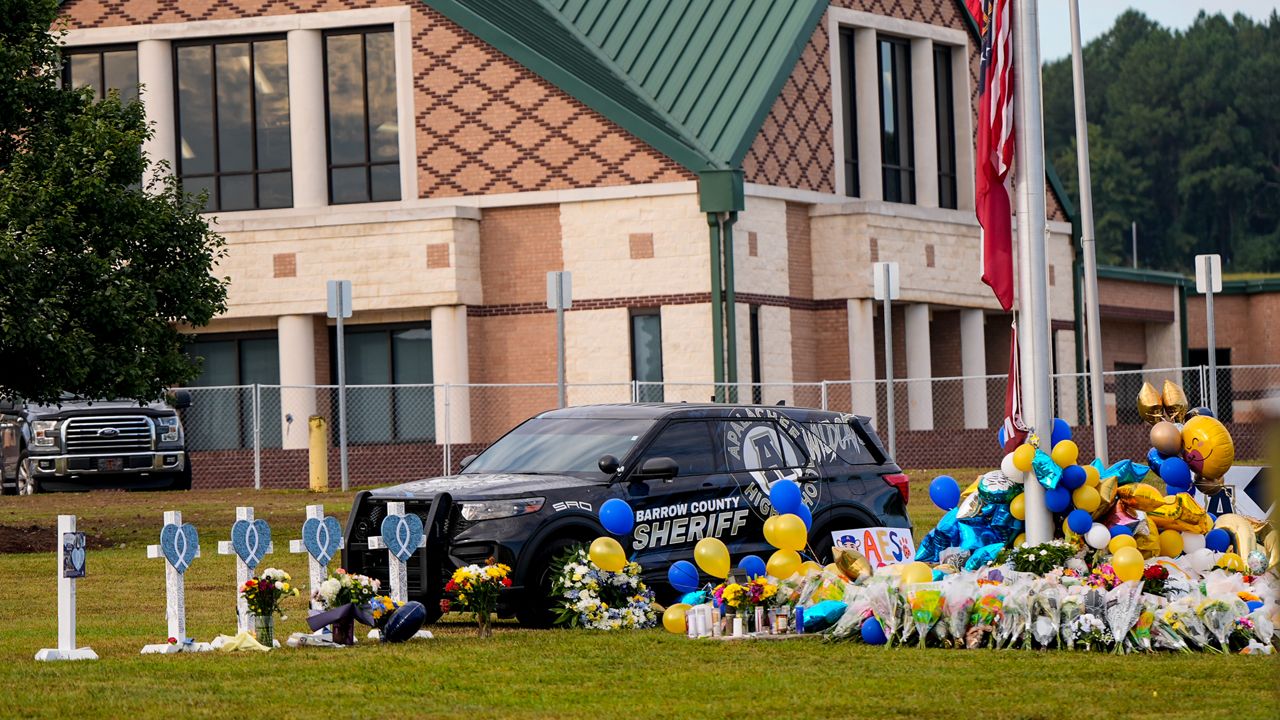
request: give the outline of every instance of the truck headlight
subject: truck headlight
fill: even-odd
[[[537,512],[542,509],[545,499],[541,497],[528,497],[526,498],[465,502],[461,502],[461,515],[464,520],[471,522],[496,519]]]
[[[32,435],[32,443],[33,447],[48,448],[56,447],[58,443],[57,427],[58,420],[36,420],[31,423]]]
[[[180,443],[182,440],[182,428],[179,419],[175,416],[160,417],[156,421],[158,434],[160,443]]]

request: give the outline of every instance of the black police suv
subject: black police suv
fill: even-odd
[[[911,527],[906,511],[907,478],[887,453],[865,417],[812,409],[714,404],[621,404],[576,407],[546,412],[525,421],[478,455],[464,460],[460,474],[362,492],[355,499],[347,525],[344,568],[388,581],[387,551],[368,549],[368,537],[379,534],[388,501],[404,501],[407,511],[423,518],[427,543],[408,564],[409,597],[422,601],[435,620],[444,583],[456,567],[493,558],[513,568],[513,587],[500,599],[499,612],[533,626],[545,626],[552,617],[550,564],[566,547],[605,535],[596,512],[610,498],[624,498],[634,509],[637,521],[630,536],[618,539],[644,570],[645,580],[664,601],[673,593],[664,576],[672,561],[692,558],[694,545],[703,537],[719,537],[736,559],[749,553],[767,557],[772,551],[763,537],[763,522],[770,515],[769,488],[779,478],[798,481],[814,518],[809,542],[821,562],[829,562],[833,533],[864,527]]]

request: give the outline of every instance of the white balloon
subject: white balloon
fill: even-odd
[[[1017,468],[1013,462],[1013,453],[1005,455],[1001,463],[1001,472],[1010,479],[1010,481],[1016,484],[1023,484],[1025,481],[1025,473]]]
[[[1198,550],[1205,549],[1206,545],[1205,536],[1197,533],[1187,532],[1181,532],[1183,543],[1184,553],[1189,554]]]
[[[1096,549],[1101,549],[1107,546],[1111,538],[1110,532],[1106,526],[1095,522],[1085,536],[1085,540],[1088,545]]]
[[[1202,548],[1202,549],[1189,553],[1183,558],[1183,562],[1194,570],[1202,573],[1207,571],[1214,566],[1217,560],[1217,554],[1210,550]]]

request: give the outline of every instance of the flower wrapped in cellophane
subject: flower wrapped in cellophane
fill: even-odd
[[[912,621],[917,635],[919,647],[924,647],[929,633],[934,624],[940,619],[942,607],[942,592],[940,583],[923,583],[911,585],[906,592],[906,599],[911,612]]]

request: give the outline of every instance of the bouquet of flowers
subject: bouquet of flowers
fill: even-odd
[[[501,591],[511,586],[510,567],[496,562],[495,558],[489,558],[484,566],[472,564],[455,569],[444,590],[453,595],[457,602],[460,610],[474,613],[478,624],[480,637],[487,637],[491,635],[492,614],[496,608],[498,596]]]
[[[765,577],[761,576],[742,584],[736,583],[721,584],[714,589],[712,594],[717,602],[744,612],[748,611],[757,606],[762,606],[775,596],[778,590],[777,585],[771,582]]]
[[[971,613],[970,624],[966,634],[966,647],[970,649],[987,646],[993,643],[997,625],[1003,615],[1004,594],[1002,586],[996,585],[985,585],[980,588],[978,599],[974,602]]]
[[[1068,590],[1062,597],[1060,605],[1059,646],[1069,651],[1074,650],[1076,641],[1077,619],[1083,615],[1084,608],[1083,593],[1078,591],[1078,586]]]
[[[948,638],[953,647],[963,647],[971,613],[973,608],[977,585],[972,580],[955,580],[946,584],[943,591],[943,613],[942,624],[946,625]]]
[[[892,644],[901,626],[901,616],[898,609],[898,598],[900,594],[899,589],[882,577],[879,582],[873,577],[873,583],[868,587],[867,600],[872,611],[881,624],[888,644]]]
[[[1024,647],[1030,646],[1030,634],[1032,615],[1032,601],[1030,584],[1025,581],[1012,582],[1006,589],[1001,615],[997,623],[997,640],[996,647],[1014,647],[1020,644]]]
[[[1235,596],[1228,599],[1217,597],[1213,597],[1201,603],[1197,609],[1196,613],[1206,628],[1211,638],[1217,642],[1217,647],[1221,653],[1229,650],[1229,638],[1236,628],[1236,619],[1247,614],[1247,606]]]
[[[1169,604],[1160,614],[1158,627],[1164,635],[1164,643],[1175,645],[1174,649],[1198,650],[1209,646],[1209,633],[1196,611],[1196,600],[1191,596],[1187,596]]]
[[[926,639],[931,628],[940,619],[942,612],[942,592],[940,583],[914,584],[907,592],[906,598],[912,614],[912,618],[919,640],[918,647],[925,647]]]
[[[642,629],[656,626],[657,614],[653,606],[654,594],[641,579],[641,565],[630,562],[620,572],[610,572],[602,570],[590,562],[585,546],[576,546],[558,559],[559,570],[553,578],[552,596],[559,599],[560,607],[557,624],[603,630],[628,629]]]
[[[1110,564],[1104,564],[1093,567],[1086,583],[1090,586],[1102,590],[1109,590],[1117,586],[1121,581]]]
[[[1123,652],[1124,640],[1138,620],[1142,606],[1142,582],[1123,582],[1107,593],[1105,608],[1105,618],[1109,627],[1110,634],[1115,641],[1115,652]]]
[[[282,613],[281,602],[284,598],[300,596],[300,591],[290,584],[291,578],[287,572],[273,568],[266,568],[260,574],[246,581],[240,589],[241,595],[245,598],[250,614],[260,617],[268,617]]]
[[[1169,579],[1169,573],[1167,568],[1162,565],[1154,564],[1145,569],[1142,577],[1143,587],[1143,592],[1153,595],[1164,597],[1168,591],[1166,584]]]
[[[1076,643],[1083,643],[1085,650],[1103,650],[1111,646],[1113,642],[1113,638],[1103,619],[1091,613],[1083,613],[1071,621],[1073,638]]]
[[[1039,585],[1038,590],[1033,596],[1031,633],[1035,641],[1042,647],[1049,647],[1058,636],[1061,619],[1061,603],[1063,592],[1062,586],[1046,582]]]
[[[1067,561],[1076,555],[1077,550],[1074,545],[1063,540],[1055,540],[1037,545],[1006,548],[997,556],[997,564],[1010,564],[1017,572],[1027,572],[1042,576],[1056,568],[1063,567]]]
[[[380,581],[367,576],[349,573],[344,569],[338,569],[335,574],[331,574],[313,591],[312,599],[323,604],[324,609],[329,610],[350,604],[359,605],[366,603],[375,596],[380,588]]]

